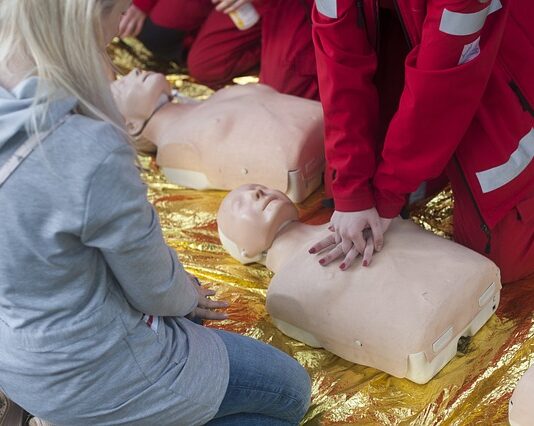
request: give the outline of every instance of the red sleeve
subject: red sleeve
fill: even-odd
[[[148,15],[157,2],[159,0],[133,0],[133,4],[138,8]]]
[[[337,211],[355,211],[367,209],[374,205],[372,188],[370,182],[375,171],[378,118],[378,96],[373,81],[376,68],[376,53],[368,41],[365,27],[354,0],[323,0],[315,3],[312,14],[313,26],[313,34],[317,63],[320,95],[324,110],[325,124],[325,147],[327,162],[334,172],[334,176],[332,188]]]
[[[429,0],[420,44],[408,54],[405,67],[405,85],[397,112],[389,126],[381,159],[374,178],[375,202],[380,215],[384,217],[393,217],[400,212],[407,194],[415,190],[423,181],[439,176],[453,155],[474,117],[481,100],[495,62],[508,12],[507,0],[496,0],[483,2],[479,0]]]

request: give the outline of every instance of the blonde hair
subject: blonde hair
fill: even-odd
[[[102,23],[103,17],[112,10],[117,0],[0,0],[0,66],[6,67],[15,54],[23,56],[31,65],[33,69],[28,70],[29,74],[39,77],[39,81],[34,103],[40,106],[39,116],[43,119],[51,102],[66,95],[74,96],[78,101],[78,113],[97,119],[107,121],[122,129],[122,119],[114,103],[105,71],[107,58],[103,50],[104,42]],[[32,127],[38,127],[35,107]]]

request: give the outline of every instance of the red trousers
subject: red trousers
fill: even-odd
[[[317,77],[314,50],[311,35],[311,25],[310,12],[313,0],[267,0],[261,4],[254,3],[262,17],[262,21],[247,31],[239,31],[228,16],[214,10],[211,0],[158,0],[150,12],[150,17],[154,24],[169,28],[197,33],[188,56],[188,66],[190,73],[196,80],[213,88],[217,88],[231,81],[233,77],[245,74],[258,66],[261,57],[260,82],[271,86],[280,92],[313,99],[318,99]]]
[[[231,81],[233,77],[245,74],[258,66],[261,54],[261,25],[259,24],[246,31],[239,31],[228,15],[215,11],[211,0],[156,0],[149,12],[150,19],[157,26],[174,29],[188,33],[193,37],[187,60],[191,76],[199,82],[214,88],[217,88]],[[138,6],[143,6],[140,2]]]
[[[313,43],[311,35],[311,21],[310,12],[314,1],[308,0],[267,0],[262,11],[262,44],[260,82],[271,86],[280,92],[315,100],[319,99],[316,64]]]
[[[228,15],[212,10],[201,27],[192,45],[188,55],[188,68],[191,76],[199,82],[216,89],[231,81],[234,77],[246,74],[259,65],[261,53],[261,22],[244,32],[238,29]]]
[[[495,262],[501,271],[501,278],[503,283],[510,283],[527,277],[534,274],[534,190],[530,197],[515,207],[492,229],[487,233],[483,231],[483,222],[460,172],[452,164],[448,171],[454,195],[454,240],[459,243],[472,249],[486,256]]]

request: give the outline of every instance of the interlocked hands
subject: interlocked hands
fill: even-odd
[[[318,254],[320,258],[319,263],[324,266],[329,264],[339,258],[343,258],[340,268],[342,270],[348,269],[360,254],[362,257],[362,266],[368,266],[375,251],[380,252],[384,243],[384,234],[389,226],[391,219],[381,218],[375,208],[356,212],[343,212],[335,211],[331,219],[329,229],[333,233],[317,243],[310,248],[309,252],[313,254]]]

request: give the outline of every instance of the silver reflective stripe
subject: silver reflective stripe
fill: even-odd
[[[480,172],[476,173],[479,182],[483,193],[489,192],[499,188],[509,183],[515,178],[530,164],[534,157],[534,128],[529,133],[522,138],[516,151],[514,151],[507,162],[499,166]]]
[[[0,188],[13,173],[33,151],[37,145],[48,137],[59,127],[65,122],[68,116],[65,116],[51,128],[47,131],[41,134],[34,134],[23,143],[7,161],[5,164],[0,167]]]
[[[330,18],[337,18],[337,0],[316,0],[316,6],[318,11],[322,14]]]
[[[447,34],[460,36],[464,36],[474,34],[481,30],[488,15],[501,9],[502,7],[500,0],[492,0],[491,4],[481,11],[474,13],[462,13],[449,11],[448,9],[444,9],[440,23],[439,30]]]

